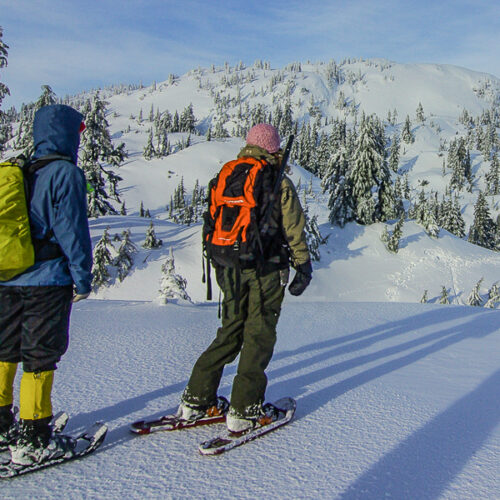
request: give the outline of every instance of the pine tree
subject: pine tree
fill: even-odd
[[[403,232],[404,219],[404,215],[402,215],[396,224],[394,230],[387,243],[387,247],[389,251],[393,253],[397,253],[399,249],[400,240],[402,236]]]
[[[8,64],[8,50],[9,46],[3,42],[3,29],[0,25],[0,68],[5,68]],[[3,99],[6,95],[10,95],[10,91],[8,87],[4,84],[0,82],[0,106]],[[0,111],[0,117],[3,112]]]
[[[153,143],[153,134],[152,129],[149,129],[149,131],[147,141],[145,146],[143,150],[143,157],[147,160],[151,160],[156,154],[156,152]]]
[[[500,290],[497,283],[494,283],[488,292],[488,299],[484,307],[489,308],[495,308],[497,303],[500,303]]]
[[[306,221],[305,232],[309,250],[311,257],[312,261],[320,261],[321,256],[319,246],[326,243],[328,238],[324,238],[321,234],[317,221],[317,215],[310,217],[309,213],[309,209],[307,204],[303,204],[304,208],[304,213]]]
[[[447,199],[445,199],[441,205],[441,215],[439,221],[440,227],[461,238],[465,237],[465,222],[461,213],[461,212],[457,197],[452,201],[451,196]]]
[[[401,135],[402,141],[407,144],[410,144],[414,142],[414,138],[413,134],[411,130],[411,124],[410,117],[407,115],[403,129]]]
[[[420,301],[420,303],[427,303],[428,301],[428,290],[424,290],[424,293]]]
[[[56,95],[53,91],[49,85],[42,85],[41,87],[43,92],[37,101],[35,107],[37,110],[45,106],[50,105],[56,104],[57,100]]]
[[[492,195],[500,195],[500,163],[496,150],[492,156],[489,170],[485,177],[486,179],[486,193]]]
[[[81,138],[81,146],[80,163],[85,174],[87,181],[93,188],[88,195],[88,216],[93,217],[118,213],[109,201],[109,195],[106,189],[106,180],[108,180],[114,192],[114,198],[121,204],[116,188],[119,178],[110,171],[106,171],[103,167],[103,162],[116,164],[117,159],[125,154],[121,144],[118,153],[113,146],[108,128],[109,126],[106,117],[105,102],[101,100],[98,92],[92,99],[87,101],[82,110],[86,127]]]
[[[179,119],[179,128],[181,132],[189,132],[191,133],[195,131],[195,127],[196,119],[193,112],[193,105],[191,104],[185,108],[182,113]]]
[[[439,227],[436,221],[435,215],[427,203],[424,206],[422,224],[427,234],[436,239],[439,235]]]
[[[389,167],[393,172],[397,172],[399,167],[400,151],[400,141],[398,135],[394,134],[390,148],[389,163]]]
[[[192,302],[186,290],[187,282],[185,279],[175,272],[175,265],[173,251],[171,247],[170,254],[161,268],[162,278],[161,276],[159,294],[157,302],[161,304],[167,304],[169,300],[182,300]]]
[[[373,117],[367,117],[363,116],[358,137],[356,141],[355,148],[352,158],[352,168],[349,172],[348,182],[352,188],[352,197],[356,221],[362,224],[370,224],[376,220],[383,221],[389,219],[393,214],[394,199],[390,175],[387,164],[383,137],[380,133],[380,127]]]
[[[0,82],[0,158],[4,150],[4,146],[11,136],[9,135],[7,125],[3,123],[4,112],[1,109],[1,105],[2,101],[6,95],[10,95],[10,90],[4,83]],[[0,69],[7,66],[8,62],[8,50],[9,46],[2,41],[3,35],[3,29],[0,25]]]
[[[113,248],[108,232],[108,228],[106,228],[101,238],[96,245],[93,251],[93,264],[92,271],[93,277],[92,286],[96,289],[110,281],[110,275],[107,267],[112,264],[112,258],[110,248]]]
[[[448,292],[445,286],[442,286],[442,291],[441,296],[439,302],[439,304],[450,304],[449,298],[448,296]]]
[[[425,118],[423,106],[422,105],[420,101],[419,103],[416,112],[416,119],[418,123],[423,123],[425,122]]]
[[[154,228],[153,221],[151,221],[146,233],[146,237],[144,242],[142,245],[143,248],[150,249],[154,249],[159,248],[163,244],[162,240],[158,239],[157,240],[156,234]]]
[[[122,231],[122,238],[118,253],[116,257],[113,262],[114,266],[116,266],[118,270],[118,278],[121,283],[129,273],[133,265],[134,260],[133,255],[137,252],[137,248],[135,244],[130,240],[130,229]]]
[[[477,283],[471,292],[467,300],[468,305],[473,306],[479,306],[483,303],[483,299],[481,297],[480,292],[480,288],[484,278],[481,278]]]
[[[480,190],[477,201],[474,207],[474,220],[469,232],[468,241],[483,247],[495,250],[496,246],[495,222],[491,219],[486,197]]]

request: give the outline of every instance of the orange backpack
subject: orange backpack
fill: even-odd
[[[265,161],[246,156],[229,162],[224,165],[216,178],[209,183],[209,191],[208,210],[204,215],[203,237],[204,245],[204,253],[207,259],[216,265],[234,268],[255,266],[259,260],[265,259],[268,242],[261,239],[267,235],[261,235],[261,223],[272,196],[277,173],[275,169]]]

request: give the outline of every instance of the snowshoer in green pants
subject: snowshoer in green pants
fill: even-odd
[[[276,330],[288,277],[290,261],[297,273],[289,287],[290,294],[300,295],[309,284],[312,274],[312,268],[304,230],[305,226],[305,217],[293,184],[286,175],[282,180],[279,193],[279,202],[275,203],[271,215],[271,224],[278,228],[279,233],[276,237],[284,242],[276,246],[276,254],[269,256],[263,264],[247,265],[240,269],[217,266],[216,271],[217,281],[223,293],[222,312],[222,322],[215,339],[195,364],[187,386],[184,391],[177,415],[185,420],[195,420],[201,418],[217,404],[217,392],[225,365],[233,361],[239,355],[238,370],[233,382],[229,412],[227,416],[227,427],[232,432],[242,432],[254,427],[263,413],[262,409],[267,383],[266,369],[272,357],[276,339]],[[237,156],[262,159],[278,170],[280,162],[280,138],[276,129],[270,125],[260,124],[253,127],[247,135],[247,144]]]

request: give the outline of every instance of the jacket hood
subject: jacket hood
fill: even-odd
[[[262,159],[273,165],[277,165],[278,161],[276,157],[269,153],[263,148],[255,145],[245,145],[241,150],[238,155],[238,159],[245,156],[250,156],[257,159]]]
[[[72,157],[73,163],[77,164],[77,156],[80,139],[80,126],[83,120],[83,115],[71,107],[66,105],[57,104],[41,107],[35,114],[33,128],[34,147],[35,151],[32,157],[34,159],[38,159],[48,155],[53,155],[55,154]]]

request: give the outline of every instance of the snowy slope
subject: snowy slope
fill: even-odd
[[[192,102],[201,134],[218,117],[213,95],[236,96],[237,90],[252,105],[260,102],[270,109],[283,100],[290,85],[295,117],[306,121],[311,100],[331,119],[345,114],[335,107],[340,91],[361,110],[383,116],[398,109],[398,124],[388,132],[399,131],[407,113],[413,117],[420,101],[429,120],[414,128],[415,142],[407,146],[399,164],[417,193],[424,179],[441,194],[450,180],[441,176],[440,142],[465,133],[458,119],[464,108],[479,116],[500,95],[498,78],[446,65],[402,65],[382,60],[342,62],[340,66],[344,81],[331,87],[326,77],[328,64],[303,64],[300,71],[253,68],[194,70],[172,81],[120,95],[108,95],[110,128],[115,142],[124,141],[130,157],[116,172],[124,179],[118,185],[129,215],[103,217],[89,221],[94,245],[107,227],[111,237],[127,229],[138,248],[131,273],[121,283],[114,277],[84,302],[76,304],[72,318],[70,347],[56,375],[54,406],[72,414],[69,430],[77,431],[96,420],[108,421],[111,430],[101,451],[89,459],[1,484],[1,498],[81,499],[164,498],[299,498],[496,499],[500,490],[500,417],[498,405],[500,334],[500,311],[463,305],[475,284],[483,277],[481,293],[483,300],[492,284],[500,281],[500,254],[473,245],[442,230],[437,240],[429,237],[417,223],[406,221],[398,254],[388,253],[380,239],[385,224],[364,227],[353,223],[340,230],[327,224],[327,201],[316,178],[296,164],[290,176],[296,185],[313,188],[305,194],[311,215],[316,214],[328,243],[321,247],[321,262],[315,262],[313,281],[302,297],[287,296],[278,328],[278,343],[269,370],[268,400],[291,394],[298,401],[297,419],[288,427],[220,458],[199,457],[196,444],[218,431],[206,428],[139,438],[128,434],[127,424],[135,419],[174,411],[196,358],[210,342],[218,325],[216,304],[205,301],[206,289],[201,282],[201,225],[179,226],[168,220],[166,206],[182,178],[188,195],[197,181],[205,186],[224,162],[234,157],[244,142],[235,138],[207,142],[202,135],[192,135],[190,147],[162,159],[146,161],[141,155],[151,123],[136,121],[141,108],[145,117],[151,108],[179,113]],[[176,272],[187,279],[187,290],[193,302],[156,305],[162,264],[173,248]],[[150,219],[137,216],[141,202],[151,212],[157,237],[164,241],[159,250],[141,248]],[[461,193],[466,223],[470,225],[477,192]],[[220,392],[228,397],[235,365],[227,367]],[[483,175],[489,166],[478,152],[472,152],[475,172]],[[447,289],[452,305],[437,305],[443,286]],[[500,212],[499,199],[488,197],[493,216]],[[169,134],[171,144],[186,138],[186,134]],[[430,304],[418,304],[426,289]],[[237,76],[241,77],[237,86],[224,83]],[[231,115],[228,130],[235,124]]]
[[[111,428],[102,449],[94,456],[33,475],[1,483],[1,498],[76,499],[208,498],[353,499],[494,499],[499,497],[500,417],[498,402],[500,334],[500,312],[471,307],[384,303],[292,302],[288,294],[278,328],[278,343],[269,370],[268,398],[272,400],[287,394],[298,399],[296,419],[287,427],[219,457],[201,457],[196,450],[199,442],[217,433],[223,426],[138,437],[129,434],[127,424],[136,419],[174,411],[195,359],[210,342],[218,323],[216,307],[168,305],[164,308],[147,302],[89,300],[74,307],[71,345],[56,374],[54,407],[67,409],[72,416],[68,430],[77,431],[95,420],[106,420]],[[225,372],[219,392],[228,397],[235,367],[230,365]]]

